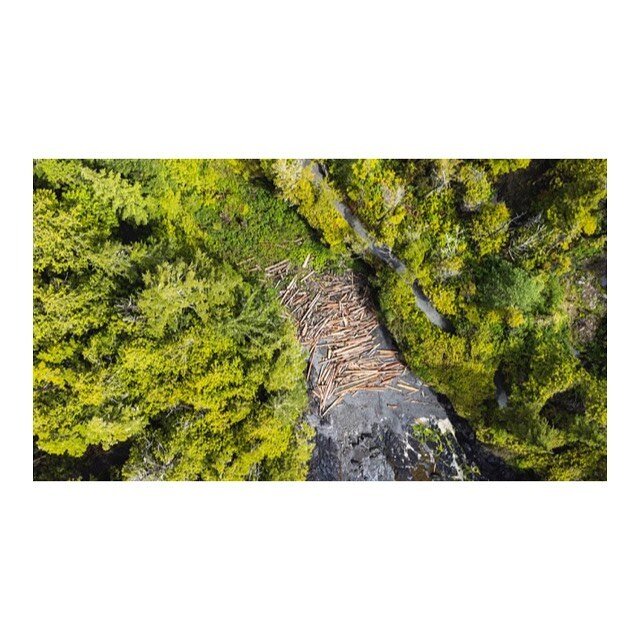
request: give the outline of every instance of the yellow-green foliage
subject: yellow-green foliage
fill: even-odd
[[[429,292],[429,297],[435,308],[442,314],[450,316],[455,315],[458,309],[457,291],[453,288],[439,283],[425,289]]]
[[[350,243],[356,238],[350,227],[335,207],[338,197],[329,184],[324,181],[318,182],[314,181],[311,168],[303,166],[302,161],[296,160],[275,160],[263,162],[267,174],[273,181],[285,200],[297,206],[298,210],[313,228],[320,232],[324,241],[335,251],[346,251],[346,243]]]
[[[508,239],[508,227],[510,219],[510,214],[507,207],[504,203],[484,203],[478,212],[474,213],[471,222],[471,236],[478,250],[479,256],[498,253],[505,245]]]
[[[315,270],[344,264],[349,251],[362,255],[362,243],[335,207],[337,201],[349,202],[375,240],[391,247],[408,269],[401,278],[373,260],[384,318],[413,370],[449,397],[460,414],[471,419],[482,438],[518,467],[552,479],[606,477],[606,321],[593,340],[578,359],[570,349],[573,317],[606,313],[566,294],[560,283],[575,277],[585,265],[602,260],[606,245],[606,161],[596,160],[525,161],[523,160],[387,160],[327,161],[331,180],[321,179],[299,160],[47,160],[34,162],[34,430],[40,450],[75,456],[124,441],[133,446],[123,474],[131,478],[279,479],[304,477],[310,453],[310,429],[299,421],[306,400],[302,353],[276,299],[260,275],[263,267],[286,258],[299,265],[311,254]],[[452,334],[434,327],[416,306],[411,286],[416,279],[432,304],[452,322]],[[505,378],[509,406],[500,410],[494,398],[496,373]]]
[[[586,403],[586,419],[592,423],[601,430],[605,429],[607,422],[607,384],[606,380],[588,376],[585,389]]]
[[[407,213],[403,202],[406,190],[402,180],[388,167],[386,162],[378,159],[355,160],[352,165],[352,176],[347,193],[350,199],[354,204],[357,215],[376,239],[386,245],[393,247],[397,236],[397,229]]]
[[[518,465],[549,477],[588,477],[602,473],[607,396],[602,390],[602,380],[589,382],[585,369],[568,348],[567,321],[557,281],[571,272],[585,256],[601,256],[605,238],[584,239],[603,229],[606,167],[605,161],[563,161],[531,164],[529,160],[402,161],[366,161],[332,163],[332,174],[354,204],[356,212],[373,236],[388,243],[409,269],[405,279],[377,273],[384,316],[412,368],[451,399],[456,409],[482,429],[484,424],[497,433],[508,434],[502,446],[511,451]],[[451,336],[433,327],[417,309],[409,286],[415,277],[432,304],[452,321],[456,332]],[[568,391],[586,398],[584,414],[567,415],[554,424],[545,417],[545,405]],[[383,193],[384,185],[402,186],[402,198],[393,203],[403,212],[399,224],[388,224],[389,211]],[[499,410],[495,401],[493,378],[499,368],[505,372],[509,401],[507,409]],[[497,197],[503,193],[512,199],[515,213]],[[529,173],[509,176],[527,167]],[[569,411],[558,406],[553,411]]]
[[[565,481],[591,479],[606,479],[606,450],[583,443],[577,442],[563,446],[561,451],[553,451],[541,445],[537,445],[519,437],[513,433],[495,425],[491,427],[480,426],[477,430],[478,437],[502,455],[507,462],[523,471],[530,472],[540,479],[556,481]]]
[[[438,296],[438,292],[431,289],[438,283],[442,283],[456,277],[463,269],[469,247],[464,228],[454,210],[455,194],[451,188],[445,187],[436,191],[431,190],[425,195],[412,191],[406,196],[407,208],[410,212],[404,220],[399,231],[399,237],[396,243],[398,254],[402,258],[428,295]]]
[[[379,278],[380,290],[380,303],[391,331],[398,341],[409,364],[423,379],[450,398],[460,413],[473,419],[480,419],[482,402],[493,397],[494,390],[493,383],[494,368],[481,358],[477,358],[466,339],[460,336],[447,334],[432,325],[417,307],[411,287],[394,273],[386,273]]]
[[[511,307],[506,310],[505,318],[508,326],[512,328],[516,328],[522,326],[526,321],[524,314],[520,309],[515,308]]]
[[[250,182],[251,177],[225,161],[123,161],[41,161],[34,164],[34,433],[41,451],[81,457],[92,444],[106,449],[121,441],[133,442],[124,477],[185,479],[304,478],[310,453],[308,429],[298,426],[306,401],[303,354],[273,292],[258,281],[249,282],[229,261],[240,263],[248,255],[262,266],[284,254],[302,261],[309,252],[320,262],[324,253],[292,210]]]
[[[536,215],[518,227],[511,244],[519,249],[516,253],[526,268],[569,272],[571,264],[571,253],[575,256],[589,249],[592,254],[601,254],[605,237],[599,237],[606,229],[606,207],[602,205],[606,197],[606,161],[595,159],[585,160],[559,160],[549,169],[541,182],[547,187],[527,205]]]
[[[565,246],[579,234],[592,235],[597,228],[600,216],[599,204],[606,195],[606,160],[560,160],[551,173],[550,187],[543,200],[546,211],[547,221],[565,233]]]
[[[128,381],[137,402],[150,417],[163,416],[162,425],[145,431],[136,442],[132,455],[123,472],[126,478],[153,479],[242,479],[256,473],[267,462],[291,456],[287,449],[296,441],[295,426],[305,405],[304,357],[295,339],[293,327],[282,320],[275,299],[249,286],[231,270],[212,268],[202,256],[195,265],[163,265],[148,278],[140,300],[141,330],[121,353],[121,373]],[[177,297],[183,298],[167,312],[166,301]]]
[[[285,258],[300,265],[311,253],[318,268],[329,262],[335,262],[335,258],[328,249],[314,239],[307,226],[297,213],[296,208],[277,198],[265,187],[263,179],[255,180],[262,169],[260,161],[196,160],[120,161],[104,161],[132,180],[140,179],[153,196],[150,200],[154,210],[155,238],[161,237],[176,252],[193,256],[199,247],[205,247],[208,253],[218,256],[220,260],[230,262],[247,275],[256,265],[263,267]]]
[[[496,178],[504,174],[529,167],[531,161],[528,159],[492,159],[484,161],[484,164],[493,178]]]
[[[467,209],[474,210],[490,200],[492,192],[492,185],[486,173],[480,165],[472,162],[465,162],[459,168],[457,174],[457,179],[462,186],[463,202],[463,206]]]
[[[542,407],[550,397],[571,387],[576,381],[579,370],[579,362],[570,352],[568,346],[561,336],[544,332],[539,337],[534,343],[534,350],[529,362],[530,370],[528,379],[522,386],[520,390],[521,395],[532,405]]]
[[[582,368],[578,359],[570,352],[564,334],[556,332],[551,328],[540,327],[530,331],[526,338],[525,351],[515,350],[509,376],[517,383],[513,385],[508,408],[492,415],[493,422],[529,442],[549,451],[560,447],[569,448],[583,445],[595,454],[606,444],[606,382],[592,376]],[[581,398],[585,406],[584,412],[563,413],[561,422],[556,423],[554,418],[551,423],[544,414],[549,403],[558,402],[562,395],[570,392],[574,398]]]
[[[500,448],[517,466],[545,477],[560,478],[599,477],[606,452],[606,395],[604,381],[590,377],[569,349],[566,332],[566,313],[560,311],[562,291],[556,281],[572,267],[572,255],[556,252],[552,262],[541,268],[526,258],[517,263],[509,253],[511,215],[505,203],[484,201],[491,191],[487,188],[474,207],[465,201],[460,212],[445,179],[434,180],[436,187],[419,186],[409,193],[407,201],[412,214],[401,224],[400,252],[409,269],[406,283],[389,274],[378,278],[381,302],[389,326],[413,369],[451,399],[457,411],[471,420],[489,442]],[[417,312],[408,282],[414,274],[435,307],[452,319],[457,331],[451,336],[433,327]],[[470,197],[468,188],[482,186],[483,180],[516,170],[525,165],[489,169],[484,178],[476,172],[482,165],[475,161],[454,165],[451,176],[466,184],[465,198]],[[558,422],[551,422],[545,417],[546,405],[568,391],[585,399],[585,413],[571,413]],[[494,377],[499,367],[505,372],[509,397],[507,409],[499,410],[494,399]],[[601,196],[583,183],[573,169],[571,175],[587,190],[593,207]],[[571,201],[563,186],[553,193],[555,200]],[[546,235],[537,226],[533,231],[544,239]]]

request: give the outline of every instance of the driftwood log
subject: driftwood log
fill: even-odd
[[[390,387],[405,370],[397,352],[391,349],[381,349],[375,337],[380,324],[365,281],[352,272],[345,275],[335,274],[317,274],[312,268],[310,254],[301,268],[294,268],[287,259],[263,269],[264,274],[276,283],[280,298],[297,327],[298,338],[309,353],[307,381],[312,384],[313,394],[318,400],[321,416],[341,401],[344,396],[363,390],[381,390]],[[406,391],[418,390],[401,382],[397,382]],[[317,370],[313,364],[315,355]]]

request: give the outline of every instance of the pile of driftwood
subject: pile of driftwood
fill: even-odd
[[[312,382],[313,393],[318,399],[321,415],[340,402],[345,395],[362,390],[383,390],[406,371],[395,350],[381,349],[376,337],[376,331],[380,326],[365,282],[352,272],[345,275],[316,274],[310,266],[309,256],[301,269],[293,269],[289,261],[283,261],[266,268],[265,275],[275,281],[280,291],[280,297],[295,321],[300,341],[310,352],[307,380]]]

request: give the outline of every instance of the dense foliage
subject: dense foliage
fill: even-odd
[[[382,315],[414,371],[450,398],[456,410],[470,421],[481,440],[514,465],[543,479],[606,478],[606,192],[605,160],[381,160],[325,160],[316,166],[296,160],[164,160],[36,161],[34,165],[34,472],[40,478],[93,477],[91,469],[108,469],[100,477],[135,479],[280,479],[305,477],[312,433],[302,420],[306,402],[303,352],[269,282],[259,276],[260,268],[286,258],[300,265],[311,253],[316,270],[340,268],[360,257],[377,288]],[[403,261],[407,271],[399,274],[372,256],[341,214],[338,202],[346,203],[373,239]],[[414,281],[452,325],[450,333],[433,326],[415,304]]]
[[[549,479],[606,478],[606,293],[601,280],[606,274],[606,160],[528,161],[524,160],[416,161],[357,160],[329,162],[333,182],[377,241],[390,247],[406,264],[409,272],[400,276],[378,263],[374,264],[382,310],[410,365],[426,380],[449,396],[458,411],[472,421],[481,437],[495,447],[515,465]],[[455,329],[450,335],[432,326],[416,306],[411,288],[414,278],[439,311],[451,320]],[[496,380],[509,397],[508,406],[500,408],[496,401]]]
[[[304,478],[310,451],[308,430],[300,421],[306,402],[303,354],[272,290],[237,266],[248,258],[265,264],[279,257],[303,257],[312,249],[319,261],[325,255],[293,211],[243,176],[232,163],[203,161],[91,162],[69,161],[38,161],[34,167],[34,429],[40,451],[61,456],[57,465],[47,459],[47,468],[69,470],[68,457],[80,457],[96,446],[106,450],[121,442],[129,442],[130,454],[122,471],[123,478],[176,479]]]

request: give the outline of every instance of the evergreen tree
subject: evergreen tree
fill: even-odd
[[[257,281],[250,282],[219,255],[225,253],[207,228],[222,196],[229,195],[224,212],[246,213],[246,200],[260,204],[265,200],[245,198],[251,187],[231,163],[198,161],[71,161],[45,160],[34,164],[34,433],[39,451],[79,458],[94,446],[106,450],[121,442],[133,443],[124,476],[128,478],[217,479],[285,479],[304,478],[310,453],[309,431],[299,423],[306,401],[303,354],[273,292]],[[203,249],[214,248],[208,258]]]

